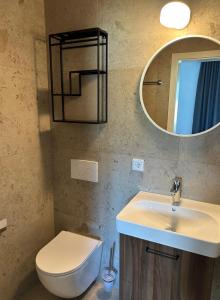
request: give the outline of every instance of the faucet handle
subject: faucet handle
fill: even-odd
[[[173,193],[178,191],[179,189],[181,192],[182,184],[182,177],[180,177],[176,176],[172,181],[172,185],[170,191],[171,192]]]

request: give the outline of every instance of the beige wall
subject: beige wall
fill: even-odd
[[[143,85],[143,98],[146,109],[153,120],[160,126],[165,129],[167,129],[168,109],[169,102],[170,82],[171,68],[172,58],[172,54],[177,53],[195,52],[204,51],[215,50],[219,50],[220,46],[212,41],[206,39],[196,38],[189,38],[191,39],[177,41],[177,42],[165,48],[158,54],[149,67],[145,76],[144,81],[153,81],[162,80],[163,84],[159,86],[157,85]]]
[[[53,211],[51,185],[50,160],[50,145],[48,107],[48,91],[46,62],[45,39],[44,7],[42,0],[0,0],[0,7],[0,130],[0,219],[7,217],[8,221],[8,229],[0,234],[0,300],[7,300],[15,299],[16,295],[29,286],[34,278],[32,275],[35,268],[35,256],[37,252],[53,235]]]
[[[161,26],[159,22],[159,15],[162,4],[166,1],[138,0],[80,0],[46,0],[46,21],[48,33],[65,31],[98,26],[108,31],[109,35],[109,121],[107,125],[54,124],[52,129],[54,158],[55,208],[55,222],[57,231],[64,228],[84,233],[91,233],[102,237],[105,242],[103,263],[106,263],[109,246],[113,241],[118,239],[115,226],[115,216],[131,197],[140,190],[145,190],[162,193],[169,194],[171,179],[176,175],[183,176],[183,196],[199,200],[220,203],[220,144],[219,139],[220,127],[206,135],[188,139],[178,138],[166,135],[157,129],[146,119],[139,102],[139,82],[144,66],[153,53],[165,43],[179,36],[187,34],[204,34],[220,39],[220,10],[219,1],[211,0],[196,0],[190,1],[193,19],[187,29],[180,31],[170,30]],[[70,158],[90,159],[99,161],[100,178],[98,184],[74,180],[70,179]],[[139,157],[145,159],[145,174],[131,172],[131,157]],[[212,299],[218,300],[219,280],[213,288],[216,296]],[[216,278],[220,278],[217,273]]]

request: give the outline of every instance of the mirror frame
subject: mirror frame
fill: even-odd
[[[149,60],[145,66],[143,71],[141,77],[139,88],[139,93],[141,105],[144,112],[149,121],[157,128],[161,131],[172,136],[181,137],[181,138],[201,136],[200,135],[210,132],[220,126],[220,123],[219,123],[212,127],[206,130],[199,133],[193,134],[189,134],[185,135],[181,134],[177,134],[172,132],[170,132],[165,129],[161,127],[150,117],[144,104],[143,95],[143,84],[145,76],[149,67],[158,54],[164,49],[170,45],[181,40],[187,39],[190,38],[204,38],[214,42],[220,45],[220,41],[214,38],[208,36],[202,35],[185,35],[187,36],[179,37],[170,41],[157,50]]]

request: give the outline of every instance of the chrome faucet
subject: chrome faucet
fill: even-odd
[[[182,187],[182,178],[180,177],[175,177],[172,182],[172,186],[170,190],[172,198],[172,205],[177,206],[181,205],[180,204],[180,202]]]

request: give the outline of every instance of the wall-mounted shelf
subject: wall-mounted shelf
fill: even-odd
[[[50,68],[51,86],[52,112],[54,122],[64,122],[79,123],[98,124],[107,122],[108,106],[107,100],[108,82],[108,33],[99,28],[91,28],[89,29],[53,34],[49,35]]]
[[[0,231],[1,231],[7,228],[7,219],[4,219],[0,220]]]

